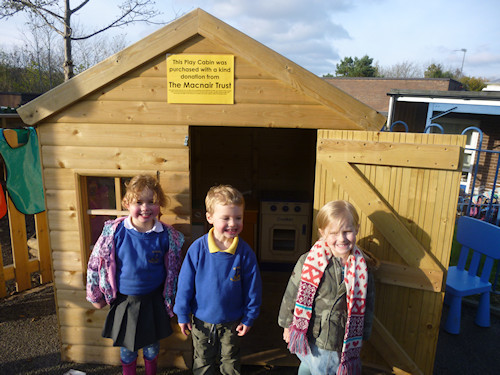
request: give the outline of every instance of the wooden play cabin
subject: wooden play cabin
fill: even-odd
[[[19,109],[24,122],[37,128],[40,144],[63,360],[119,364],[119,351],[100,335],[107,309],[95,310],[85,299],[85,274],[87,258],[104,219],[124,214],[119,204],[125,180],[138,173],[156,174],[172,202],[161,218],[185,233],[188,243],[205,231],[203,196],[212,184],[229,183],[241,190],[246,197],[245,231],[242,235],[257,251],[265,287],[261,315],[243,345],[243,363],[275,365],[294,365],[298,362],[287,353],[277,321],[278,306],[292,265],[316,237],[313,218],[319,207],[331,199],[348,199],[358,208],[362,219],[360,244],[383,261],[377,275],[376,319],[371,339],[363,346],[364,366],[392,373],[432,374],[443,300],[443,285],[451,246],[460,176],[460,156],[465,137],[459,136],[378,132],[386,122],[383,116],[328,83],[198,8]],[[191,342],[177,331],[162,343],[159,365],[188,368],[192,360]],[[214,76],[225,74],[224,83],[196,81],[207,72]],[[213,64],[223,64],[225,68],[217,71]],[[191,71],[185,60],[199,69]]]

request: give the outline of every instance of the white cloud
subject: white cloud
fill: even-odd
[[[458,49],[467,48],[464,66],[464,74],[485,77],[500,77],[500,30],[498,23],[500,4],[499,0],[484,0],[473,2],[462,0],[422,0],[418,1],[386,0],[173,0],[160,0],[156,4],[164,14],[162,19],[170,20],[199,7],[314,73],[320,75],[334,72],[336,63],[346,56],[359,57],[367,54],[382,66],[388,66],[407,61],[420,66],[432,61],[454,69],[461,66],[463,55]],[[93,12],[81,19],[81,23],[103,24],[110,19],[114,7],[124,0],[106,0],[106,11]],[[159,26],[148,26],[144,24],[138,24],[115,32],[126,33],[132,43],[156,30]],[[0,21],[0,31],[12,39],[17,32],[15,25],[6,26],[5,21]]]
[[[353,8],[354,1],[342,0],[325,1],[321,0],[300,1],[296,0],[256,0],[252,2],[232,0],[217,0],[207,2],[208,9],[204,9],[227,23],[316,74],[321,75],[333,71],[331,60],[338,60],[339,56],[331,40],[350,39],[349,33],[342,25],[333,21],[337,18],[335,15]]]

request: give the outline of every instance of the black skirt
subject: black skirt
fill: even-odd
[[[134,351],[157,342],[173,333],[170,323],[170,319],[166,311],[163,298],[162,287],[149,294],[140,296],[130,296],[119,294],[116,299],[112,302],[102,333],[102,337],[113,339],[113,346],[125,347],[129,350]]]

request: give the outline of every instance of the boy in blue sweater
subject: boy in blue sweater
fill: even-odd
[[[262,288],[260,274],[255,254],[248,244],[238,236],[243,228],[244,198],[238,190],[228,185],[211,187],[206,197],[206,219],[213,227],[208,233],[195,241],[188,250],[179,274],[178,287],[174,310],[178,317],[178,323],[183,334],[187,336],[191,331],[193,340],[193,374],[216,374],[216,363],[220,354],[220,371],[222,375],[235,375],[241,373],[240,358],[240,337],[248,333],[259,313]]]

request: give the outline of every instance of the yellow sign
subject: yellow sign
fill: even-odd
[[[201,55],[180,54],[167,56],[167,75],[168,103],[214,104],[234,104],[234,55]]]

